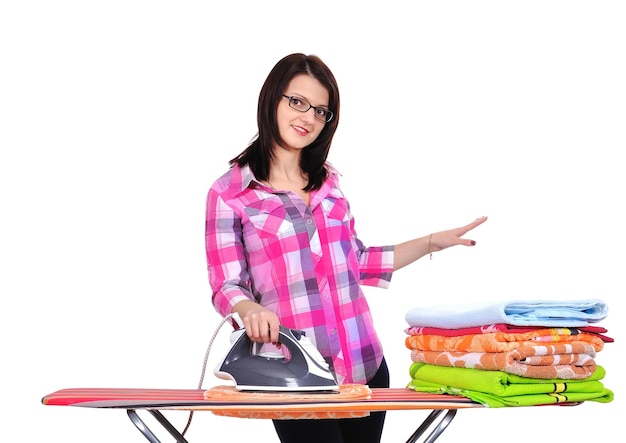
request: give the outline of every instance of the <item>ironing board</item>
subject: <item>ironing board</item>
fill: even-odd
[[[184,436],[168,421],[161,411],[166,410],[210,411],[217,413],[231,411],[256,413],[271,412],[366,412],[404,410],[431,410],[431,412],[408,439],[406,443],[415,443],[428,429],[433,428],[423,443],[433,443],[454,418],[458,409],[485,407],[464,397],[441,394],[420,393],[406,388],[371,388],[372,394],[369,399],[338,401],[279,401],[273,402],[231,401],[225,402],[204,399],[205,390],[191,389],[72,388],[59,390],[43,397],[42,401],[43,405],[125,409],[131,421],[150,443],[161,443],[139,415],[138,410],[144,410],[151,414],[166,431],[179,443],[188,443]]]

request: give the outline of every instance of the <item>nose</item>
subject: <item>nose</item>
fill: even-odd
[[[315,122],[315,118],[314,113],[315,113],[315,109],[311,107],[310,109],[306,111],[301,114],[301,119],[306,122],[309,123],[313,123]]]

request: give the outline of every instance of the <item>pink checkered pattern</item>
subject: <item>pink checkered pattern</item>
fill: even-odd
[[[213,293],[213,303],[220,315],[227,316],[238,301],[251,299],[275,312],[284,326],[305,331],[331,366],[339,383],[364,383],[375,374],[383,356],[381,344],[375,332],[369,307],[359,284],[385,288],[389,286],[393,269],[393,246],[365,247],[357,237],[348,202],[339,188],[337,171],[328,163],[329,176],[320,190],[311,192],[309,206],[296,194],[276,191],[258,182],[249,168],[234,167],[216,181],[209,190],[206,209],[206,246],[210,283]]]

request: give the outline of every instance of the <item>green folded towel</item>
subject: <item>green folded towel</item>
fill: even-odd
[[[523,377],[501,371],[488,371],[471,368],[446,367],[421,363],[413,363],[410,368],[411,382],[406,386],[417,391],[435,393],[444,393],[464,396],[490,407],[517,406],[526,406],[587,401],[596,401],[604,403],[612,402],[614,396],[612,391],[606,389],[600,380],[605,376],[605,369],[599,365],[593,375],[583,380],[541,379]]]

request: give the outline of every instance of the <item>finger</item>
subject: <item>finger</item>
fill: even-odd
[[[279,326],[278,322],[271,322],[269,325],[269,342],[276,344],[279,342]]]
[[[265,343],[270,343],[271,341],[271,335],[269,326],[268,324],[265,328],[261,329],[261,341]]]
[[[259,341],[259,335],[257,326],[254,324],[250,323],[250,324],[246,326],[246,333],[251,340],[257,342],[255,341]]]
[[[263,330],[267,331],[267,323],[254,316],[245,317],[244,322],[247,334],[250,339],[255,342],[264,342],[263,334]],[[266,340],[268,339],[269,335],[266,331]]]
[[[271,325],[266,318],[262,318],[258,323],[258,341],[265,343],[271,343]]]
[[[466,225],[461,228],[460,227],[461,235],[463,235],[472,230],[487,220],[487,216],[483,216]]]
[[[486,216],[482,216],[473,221],[470,225],[472,226],[472,229],[480,225],[486,221],[488,217]]]

